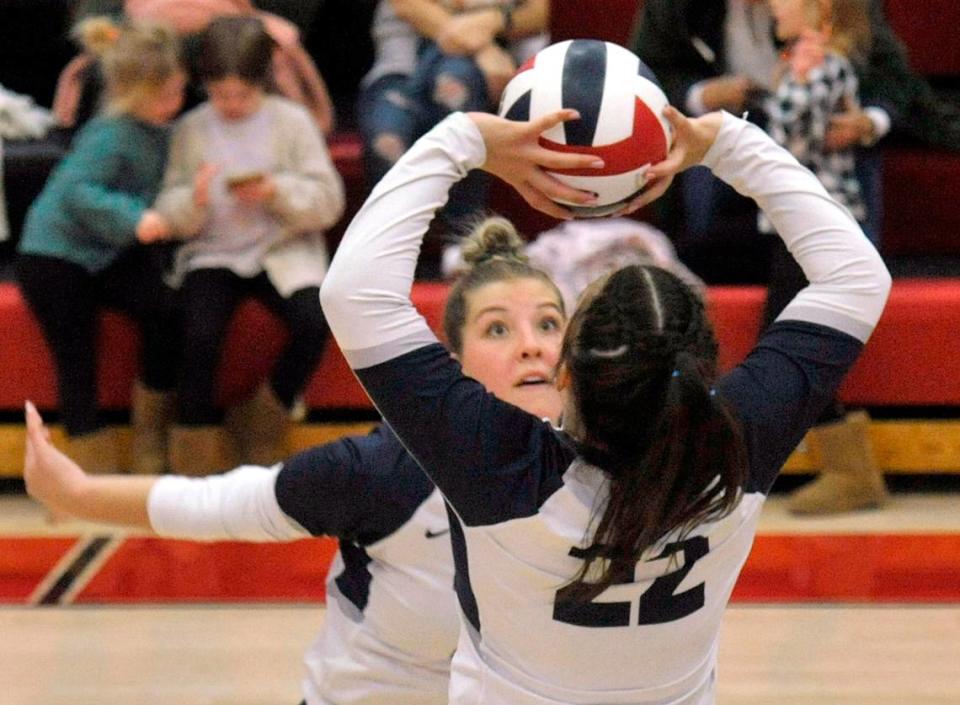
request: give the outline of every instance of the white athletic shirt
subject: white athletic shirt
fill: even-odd
[[[744,429],[750,468],[742,502],[729,517],[697,527],[683,541],[668,535],[636,562],[633,582],[614,585],[589,604],[571,604],[561,592],[582,565],[589,516],[607,487],[602,471],[582,463],[563,433],[488,394],[450,359],[408,300],[417,252],[432,215],[445,201],[450,186],[485,160],[484,143],[473,122],[460,113],[447,118],[410,149],[376,188],[349,228],[321,291],[325,313],[342,350],[386,420],[444,495],[453,511],[451,524],[458,596],[464,625],[452,668],[451,704],[550,705],[557,703],[634,703],[700,705],[713,702],[716,656],[721,616],[753,538],[758,512],[779,468],[837,388],[880,316],[891,281],[880,259],[848,212],[831,200],[814,176],[758,129],[728,114],[704,164],[741,192],[755,198],[774,223],[811,281],[763,336],[748,359],[716,383]]]
[[[273,468],[245,466],[224,475],[204,478],[163,477],[152,487],[148,505],[151,525],[159,535],[198,540],[289,541],[326,534],[340,538],[340,547],[327,579],[327,612],[321,633],[305,656],[307,671],[302,688],[307,705],[446,705],[451,655],[455,649],[459,625],[453,590],[453,572],[447,513],[441,496],[388,429],[382,426],[368,436],[345,439],[306,451]]]

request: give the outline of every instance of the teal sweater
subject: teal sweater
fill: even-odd
[[[127,248],[136,243],[135,229],[145,209],[150,207],[159,191],[166,162],[169,138],[169,128],[149,125],[127,116],[98,117],[83,127],[76,136],[70,151],[52,173],[41,193],[31,206],[26,218],[19,246],[20,253],[54,257],[78,264],[93,274],[105,269]]]

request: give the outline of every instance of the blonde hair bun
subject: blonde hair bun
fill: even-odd
[[[107,16],[98,16],[84,19],[74,29],[72,34],[87,52],[96,56],[101,56],[115,45],[121,34],[121,28],[114,20]]]
[[[471,267],[495,258],[507,259],[525,263],[529,260],[524,252],[525,243],[511,222],[505,218],[498,216],[493,216],[485,219],[478,223],[464,240],[461,247],[461,255],[464,262]]]

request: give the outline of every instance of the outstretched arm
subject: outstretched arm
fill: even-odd
[[[41,417],[31,402],[26,403],[27,434],[24,475],[28,492],[54,515],[148,530],[162,536],[199,540],[289,541],[310,535],[280,509],[274,492],[278,469],[245,466],[226,474],[201,478],[169,476],[90,475],[52,444]]]

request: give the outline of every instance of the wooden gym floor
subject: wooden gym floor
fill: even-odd
[[[296,705],[300,700],[301,657],[323,620],[322,570],[334,545],[324,540],[299,542],[285,546],[196,545],[112,532],[96,525],[73,523],[50,526],[28,497],[5,496],[0,499],[0,699],[4,705]],[[756,544],[725,620],[719,668],[719,705],[957,705],[960,701],[960,502],[958,495],[897,494],[890,508],[840,517],[800,520],[787,514],[782,497],[772,497],[765,509]]]

